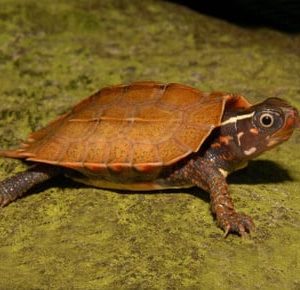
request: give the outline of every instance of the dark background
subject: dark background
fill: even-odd
[[[189,7],[202,13],[203,13],[230,21],[243,26],[261,26],[270,27],[279,30],[292,33],[296,33],[300,32],[300,0],[226,0],[222,1],[218,0],[200,0],[196,1],[190,0],[176,0],[170,1],[168,2],[175,2]]]

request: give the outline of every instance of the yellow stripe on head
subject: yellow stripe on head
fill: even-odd
[[[252,118],[254,116],[255,112],[252,112],[252,113],[231,117],[230,118],[226,120],[221,123],[221,126],[233,123],[235,123],[239,120],[247,119],[248,118]]]

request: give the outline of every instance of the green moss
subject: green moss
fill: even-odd
[[[223,240],[222,231],[217,228],[209,211],[208,195],[196,190],[174,193],[138,194],[118,193],[85,187],[62,179],[51,182],[38,189],[39,193],[21,199],[0,211],[0,289],[11,289],[170,289],[299,289],[299,222],[300,154],[299,150],[300,138],[298,133],[287,143],[261,157],[259,162],[253,162],[248,168],[230,177],[232,195],[238,209],[252,215],[258,228],[252,239],[245,240],[233,235]],[[65,111],[82,98],[105,85],[141,79],[150,79],[191,84],[204,90],[222,90],[243,93],[255,102],[269,96],[283,97],[300,108],[299,86],[300,62],[299,48],[300,37],[285,35],[271,30],[241,28],[191,11],[179,6],[157,1],[44,0],[39,2],[31,0],[2,0],[0,10],[0,148],[14,147],[31,132]],[[0,159],[0,179],[27,167],[18,161]]]

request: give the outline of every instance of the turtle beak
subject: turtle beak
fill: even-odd
[[[285,128],[296,128],[300,129],[300,119],[298,111],[294,108],[290,108],[292,109],[286,109],[286,121]]]
[[[285,108],[284,111],[286,117],[285,120],[285,124],[282,131],[287,138],[285,139],[288,139],[292,134],[294,129],[298,128],[299,130],[300,126],[300,120],[298,111],[295,108],[291,107],[289,108]]]
[[[285,107],[287,108],[282,108],[283,111],[285,116],[285,123],[283,127],[277,132],[273,135],[268,145],[268,146],[272,147],[273,145],[278,144],[285,141],[289,139],[293,133],[294,129],[298,128],[299,130],[300,128],[300,120],[298,111],[295,108],[291,107]]]

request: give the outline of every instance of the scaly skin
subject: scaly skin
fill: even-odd
[[[224,236],[226,237],[229,232],[235,232],[244,237],[248,231],[249,234],[255,227],[251,218],[243,213],[237,213],[234,208],[233,202],[230,196],[227,183],[225,177],[220,172],[214,163],[204,157],[196,157],[195,159],[191,159],[185,166],[176,170],[167,178],[169,182],[181,184],[192,184],[198,187],[202,188],[210,193],[212,211],[216,218],[218,224],[225,232]]]
[[[34,186],[47,180],[59,174],[60,170],[58,168],[42,165],[37,165],[30,168],[26,171],[18,173],[15,175],[0,182],[0,207],[3,207],[7,205],[18,198],[26,194],[26,192]]]

